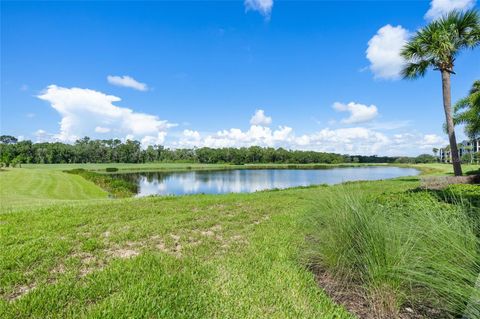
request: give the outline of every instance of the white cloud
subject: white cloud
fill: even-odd
[[[422,153],[430,153],[433,147],[445,146],[447,141],[443,138],[433,134],[409,133],[388,135],[365,127],[358,127],[334,129],[326,128],[316,132],[296,136],[292,128],[285,127],[272,131],[268,128],[261,127],[257,130],[250,128],[249,130],[231,129],[203,135],[199,133],[193,138],[184,136],[174,143],[173,147],[210,147],[214,148],[259,146],[276,147],[283,147],[289,149],[311,150],[354,155],[366,155],[413,156]]]
[[[187,129],[183,131],[183,134],[186,138],[196,140],[194,141],[199,141],[200,139],[200,133],[198,131],[190,130]]]
[[[347,124],[353,124],[367,122],[375,118],[378,114],[378,108],[374,105],[369,106],[353,102],[347,103],[349,104],[345,104],[338,102],[333,103],[333,108],[338,111],[344,112],[345,111],[350,112],[350,116],[347,118],[342,120],[342,123]]]
[[[184,130],[182,135],[178,142],[174,142],[174,146],[183,147],[204,147],[202,146],[215,148],[224,147],[245,147],[254,145],[265,146],[278,146],[286,142],[292,141],[293,136],[291,134],[294,130],[287,126],[280,126],[274,130],[268,127],[257,125],[251,125],[247,132],[237,128],[233,128],[219,131],[213,134],[206,134],[202,137],[198,131]]]
[[[245,7],[247,11],[250,10],[258,11],[259,12],[266,17],[270,16],[273,5],[273,0],[245,0],[244,3]]]
[[[114,76],[108,75],[107,78],[108,82],[113,85],[132,88],[141,91],[146,91],[148,90],[148,86],[144,83],[139,82],[133,78],[129,76]]]
[[[441,147],[448,144],[448,140],[444,137],[439,136],[435,134],[427,134],[423,136],[423,137],[418,143],[421,149],[427,149],[431,150],[434,147]]]
[[[332,129],[328,128],[323,129],[318,132],[308,135],[302,136],[296,141],[301,145],[309,149],[339,153],[360,154],[374,154],[383,153],[383,148],[387,146],[389,141],[388,137],[382,133],[363,127],[355,127],[351,128]]]
[[[376,78],[391,79],[396,79],[400,77],[401,70],[404,64],[404,60],[400,54],[402,48],[408,39],[409,35],[409,32],[401,26],[394,27],[389,24],[379,29],[376,35],[371,38],[368,43],[368,47],[366,51],[366,56],[370,63],[369,67]]]
[[[109,128],[98,126],[96,127],[95,128],[95,132],[100,133],[107,133],[111,131],[111,129]]]
[[[258,125],[267,126],[271,124],[272,120],[272,118],[265,115],[265,114],[264,110],[258,109],[260,110],[256,110],[250,121],[250,124],[253,125]]]
[[[156,136],[147,135],[142,138],[141,141],[140,140],[142,146],[145,147],[151,145],[160,145],[164,144],[166,135],[167,135],[167,132],[163,131],[159,132],[158,132]],[[132,136],[131,136],[132,137],[128,138],[132,140],[136,138]]]
[[[54,142],[59,140],[57,139],[56,139],[54,134],[49,133],[42,129],[38,129],[38,130],[34,132],[35,140],[37,143],[48,142]]]
[[[56,139],[67,142],[71,142],[83,136],[91,136],[93,132],[102,133],[110,132],[116,136],[126,136],[126,138],[139,139],[145,144],[156,143],[163,143],[167,130],[176,125],[164,120],[160,120],[157,116],[148,114],[135,112],[131,109],[117,106],[112,103],[121,101],[119,97],[108,95],[98,91],[88,89],[76,88],[65,88],[54,85],[50,85],[38,98],[49,102],[54,109],[60,114],[62,118],[60,122],[60,132],[54,136]]]
[[[297,136],[292,128],[287,126],[279,126],[275,129],[266,126],[252,125],[246,130],[236,128],[224,129],[212,134],[186,129],[179,138],[173,141],[169,146],[176,147],[210,147],[214,148],[259,146],[268,147],[283,147],[289,149],[311,150],[356,155],[379,155],[402,156],[407,155],[411,156],[431,152],[432,147],[440,147],[448,143],[444,137],[433,134],[424,134],[417,132],[397,133],[398,129],[405,129],[405,125],[398,125],[397,129],[382,131],[376,128],[378,126],[383,127],[378,122],[369,127],[353,127],[333,129],[327,127],[315,132],[308,133]],[[336,107],[347,111],[349,106],[338,103]],[[364,106],[369,110],[373,110],[377,108]]]
[[[425,15],[425,19],[430,20],[436,19],[453,10],[467,10],[473,8],[477,0],[432,0],[430,3],[430,8]]]
[[[71,88],[64,88],[51,85],[38,98],[50,102],[52,107],[61,114],[60,133],[53,134],[40,129],[34,133],[37,142],[54,141],[72,142],[81,137],[88,136],[95,138],[95,134],[101,134],[101,139],[106,136],[140,141],[143,147],[154,144],[161,144],[170,147],[246,147],[255,145],[267,147],[283,147],[289,149],[311,150],[346,154],[377,155],[416,155],[420,153],[429,153],[432,148],[447,145],[446,138],[433,134],[424,134],[417,132],[398,132],[398,129],[382,131],[378,129],[378,123],[367,127],[327,128],[296,136],[294,129],[288,126],[280,126],[272,128],[264,124],[271,123],[272,119],[259,121],[260,124],[252,124],[245,130],[234,128],[220,130],[214,133],[202,132],[191,129],[184,129],[179,136],[174,134],[166,140],[168,129],[175,125],[149,114],[137,113],[130,109],[114,105],[120,98],[89,89]],[[376,107],[352,103],[345,105],[337,102],[333,108],[352,113],[345,121],[351,123],[358,121],[365,121],[377,113]]]
[[[409,31],[401,26],[394,26],[387,24],[378,30],[376,34],[369,40],[366,52],[366,56],[370,63],[369,68],[376,78],[387,79],[398,79],[405,61],[403,59],[400,54],[402,48],[407,41],[410,35]],[[425,19],[430,20],[436,19],[453,10],[468,10],[475,6],[476,0],[432,0],[430,3],[430,8],[425,15]]]
[[[413,121],[407,120],[400,120],[396,121],[388,121],[376,122],[378,121],[372,122],[367,124],[369,128],[377,130],[396,130],[407,127],[411,126],[412,122]]]
[[[412,154],[417,155],[420,153],[431,153],[433,148],[437,148],[442,147],[448,144],[448,140],[444,137],[434,134],[423,134],[416,132],[412,133],[404,133],[394,134],[391,138],[391,145],[392,151],[390,152],[394,155],[399,155]]]

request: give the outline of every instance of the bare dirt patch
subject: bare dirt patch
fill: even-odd
[[[167,241],[164,241],[161,236],[156,235],[151,237],[148,241],[151,246],[155,247],[155,249],[159,250],[165,253],[173,255],[179,259],[182,255],[182,251],[183,247],[181,243],[181,236],[174,234],[170,234],[170,237],[172,241],[172,244],[167,244]]]
[[[423,177],[421,180],[421,187],[425,189],[435,190],[439,190],[443,189],[448,186],[454,184],[480,184],[480,175],[471,175],[469,176],[443,176]]]
[[[114,246],[111,248],[105,250],[106,255],[115,258],[127,259],[132,258],[140,254],[138,247],[144,246],[144,242],[133,242],[129,241],[124,244],[125,245],[119,246]]]
[[[205,230],[207,231],[202,231],[200,232],[203,236],[212,237],[216,234],[214,232],[210,230]]]
[[[384,302],[381,306],[375,296],[368,298],[364,289],[354,283],[348,284],[343,283],[323,269],[313,266],[310,270],[314,273],[317,284],[322,288],[329,297],[337,303],[342,305],[350,312],[359,318],[364,319],[406,319],[451,318],[448,315],[437,310],[425,307],[423,308],[415,308],[408,305],[401,307],[400,311],[394,308],[392,300],[392,307],[386,307]],[[383,292],[381,297],[385,302],[385,295]]]
[[[115,250],[109,251],[112,256],[115,257],[125,259],[131,258],[136,256],[140,254],[139,253],[137,250],[130,249],[120,248]]]
[[[13,301],[18,299],[29,293],[31,291],[36,288],[36,284],[35,283],[31,283],[27,285],[22,285],[15,288],[14,290],[7,298],[8,301]]]
[[[64,264],[60,264],[58,265],[54,268],[52,269],[50,273],[53,274],[64,274],[66,271],[65,265]]]
[[[269,220],[271,218],[267,215],[264,216],[258,219],[253,221],[254,226],[255,225],[258,225],[264,222]]]

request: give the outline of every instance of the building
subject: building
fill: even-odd
[[[479,153],[480,151],[480,138],[476,139],[470,140],[466,140],[458,144],[458,148],[459,156],[461,159],[464,154]],[[450,148],[448,145],[447,147],[441,148],[439,150],[439,158],[440,162],[450,163],[452,161],[451,158],[451,153]],[[477,163],[478,161],[479,160],[477,156]]]

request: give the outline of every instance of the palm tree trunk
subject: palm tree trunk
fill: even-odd
[[[451,151],[452,162],[455,176],[461,176],[462,174],[461,164],[458,151],[455,134],[453,121],[451,107],[451,94],[450,73],[446,70],[441,70],[442,79],[443,101],[447,125],[447,129]]]

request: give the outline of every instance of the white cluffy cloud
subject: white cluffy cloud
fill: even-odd
[[[175,146],[184,147],[188,147],[201,146],[217,148],[226,147],[246,147],[255,145],[262,146],[269,146],[271,147],[283,145],[291,141],[292,128],[285,126],[280,126],[274,130],[268,127],[257,125],[252,125],[248,130],[244,131],[240,129],[236,128],[227,129],[219,131],[214,134],[208,134],[202,138],[201,134],[197,131],[185,130],[181,138],[175,144]]]
[[[107,133],[111,131],[111,129],[106,127],[97,126],[96,128],[95,126],[95,132],[100,133]]]
[[[91,136],[92,132],[101,133],[111,133],[116,136],[139,139],[145,144],[159,144],[164,142],[167,130],[176,125],[164,120],[160,120],[157,116],[143,113],[135,112],[128,108],[116,106],[112,103],[121,101],[121,98],[90,89],[74,88],[65,88],[54,85],[50,85],[38,97],[38,98],[49,102],[54,109],[60,114],[62,118],[60,122],[60,132],[53,137],[61,141],[71,142],[83,136]]]
[[[141,91],[147,91],[148,89],[147,84],[143,83],[140,82],[129,76],[115,76],[109,75],[108,77],[107,75],[107,80],[110,84],[118,86],[126,87]]]
[[[265,114],[264,110],[260,109],[258,110],[256,110],[250,121],[250,124],[253,125],[258,125],[267,126],[271,124],[272,120],[272,118],[265,115]]]
[[[267,17],[270,16],[271,11],[273,6],[273,0],[245,0],[244,3],[246,10],[251,10],[258,11],[263,15]]]
[[[37,97],[48,102],[61,115],[60,130],[55,134],[39,129],[34,133],[37,142],[54,141],[72,142],[84,136],[105,138],[110,137],[139,140],[143,147],[154,144],[160,144],[175,148],[182,147],[246,147],[255,145],[267,147],[280,147],[291,149],[311,150],[346,154],[375,155],[414,155],[431,151],[432,147],[440,147],[447,144],[446,138],[433,134],[423,134],[418,132],[398,133],[398,129],[392,130],[381,129],[382,125],[372,122],[366,127],[359,126],[343,128],[335,128],[327,127],[317,131],[296,135],[293,128],[283,125],[273,128],[269,127],[272,121],[271,117],[266,116],[264,110],[257,110],[251,119],[251,123],[248,129],[228,128],[212,133],[186,129],[181,132],[179,136],[174,133],[166,141],[167,131],[174,125],[153,115],[135,112],[131,109],[114,105],[120,98],[90,89],[66,88],[51,85]],[[350,116],[342,121],[351,124],[365,122],[377,116],[377,107],[373,105],[368,106],[352,102],[348,104],[335,103],[334,108],[340,111],[350,112]],[[405,127],[401,124],[398,128]]]
[[[35,136],[37,144],[38,143],[47,142],[52,142],[50,141],[55,140],[54,135],[49,133],[42,129],[38,129],[32,134]]]
[[[476,0],[432,0],[430,3],[430,8],[425,15],[425,19],[432,20],[436,19],[453,10],[467,10],[472,8],[475,6]]]
[[[405,62],[400,53],[402,48],[410,36],[410,32],[401,26],[394,26],[387,24],[378,30],[376,34],[368,42],[368,47],[366,51],[366,56],[370,63],[369,68],[376,78],[389,79],[399,79],[401,70]],[[453,10],[458,10],[462,11],[470,9],[475,6],[476,0],[431,0],[429,10],[425,15],[425,19],[430,20],[436,19]]]
[[[326,128],[312,134],[303,135],[295,140],[298,145],[302,145],[304,148],[329,152],[355,154],[376,154],[380,153],[384,154],[387,150],[385,148],[388,144],[389,138],[383,133],[362,127],[353,127],[351,128],[346,128],[334,129]]]
[[[344,112],[346,111],[350,113],[349,117],[342,120],[342,123],[347,124],[353,124],[367,122],[375,118],[378,114],[378,108],[374,105],[369,106],[353,102],[347,103],[349,104],[345,104],[338,102],[333,103],[333,108],[338,111]]]
[[[275,129],[265,126],[252,124],[247,130],[236,128],[225,129],[212,133],[203,133],[193,130],[184,130],[180,138],[172,143],[172,147],[210,147],[214,148],[229,147],[246,147],[255,145],[259,146],[274,147],[331,152],[343,154],[352,154],[369,155],[373,154],[386,155],[414,155],[431,150],[432,148],[441,146],[446,143],[446,139],[434,134],[423,134],[418,132],[398,134],[387,133],[379,129],[372,127],[324,128],[318,131],[297,136],[292,128],[287,126],[279,126]],[[365,106],[357,107],[357,103],[349,103],[354,106],[350,109],[366,109],[369,117],[377,107],[371,106]],[[337,103],[337,107],[348,109],[348,105]]]
[[[417,155],[420,153],[431,153],[433,148],[444,147],[442,146],[448,145],[448,141],[445,137],[434,134],[405,133],[404,133],[395,134],[390,138],[391,142],[391,147],[395,150],[394,155]]]
[[[389,24],[379,29],[376,34],[368,41],[368,47],[366,51],[366,56],[370,63],[369,67],[376,78],[391,79],[396,79],[400,77],[401,70],[404,64],[404,60],[400,54],[402,48],[408,39],[409,35],[409,32],[401,26],[393,26]]]

